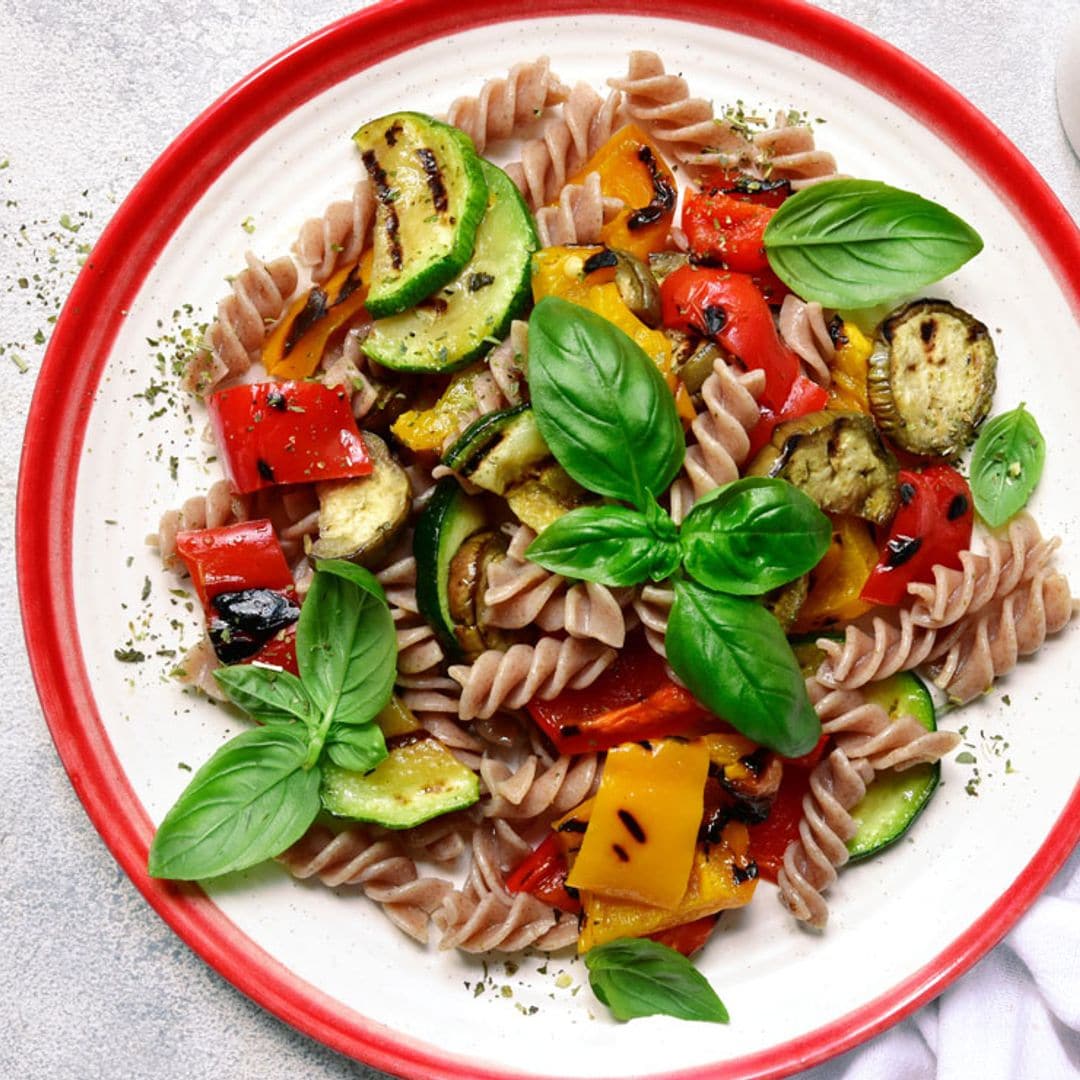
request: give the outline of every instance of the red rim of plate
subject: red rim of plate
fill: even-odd
[[[514,19],[502,0],[477,0],[467,5],[448,5],[442,0],[392,0],[334,23],[268,61],[199,116],[155,162],[112,219],[76,282],[51,339],[29,413],[20,472],[16,529],[20,602],[34,678],[52,735],[76,792],[113,855],[160,915],[211,967],[272,1013],[327,1045],[386,1070],[412,1077],[508,1078],[522,1075],[421,1046],[353,1011],[299,978],[250,940],[196,887],[152,880],[144,868],[153,826],[124,775],[98,715],[79,644],[69,633],[74,602],[70,549],[77,470],[94,395],[125,313],[173,232],[213,181],[238,153],[293,108],[362,69],[416,45],[459,31]],[[715,26],[773,42],[838,70],[898,105],[960,152],[1025,226],[1080,320],[1080,231],[1044,181],[1002,133],[953,89],[915,61],[857,26],[795,0],[672,0],[663,17]],[[1000,940],[1062,865],[1080,836],[1080,784],[1044,842],[1014,883],[947,949],[891,990],[825,1026],[777,1046],[722,1063],[730,1079],[786,1075],[856,1046],[937,995]],[[531,8],[531,17],[601,13],[653,15],[639,0],[613,0],[587,5],[571,0],[541,0]],[[683,1080],[715,1075],[707,1065],[665,1075]],[[197,153],[201,168],[188,167]]]

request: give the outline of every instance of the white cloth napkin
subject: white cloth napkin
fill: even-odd
[[[1076,850],[1041,897],[1003,942],[935,1001],[869,1043],[802,1075],[805,1080],[1061,1080],[1080,1075],[1080,995],[1077,974],[1080,969],[1080,849]]]

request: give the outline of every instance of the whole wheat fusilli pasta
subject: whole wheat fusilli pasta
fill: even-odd
[[[395,840],[387,838],[375,839],[358,825],[336,833],[321,824],[314,824],[299,841],[277,858],[296,878],[318,877],[327,886],[358,885],[370,899],[381,905],[389,918],[408,935],[421,942],[427,942],[429,917],[453,890],[451,883],[437,878],[421,878],[414,863]]]
[[[602,195],[599,173],[590,172],[582,184],[568,184],[562,188],[555,205],[542,207],[536,211],[535,218],[540,242],[543,247],[581,243],[593,243],[599,240],[602,227],[618,214],[624,205],[621,199]]]
[[[914,582],[908,586],[908,593],[916,599],[911,609],[912,623],[924,627],[944,627],[1004,596],[1045,567],[1060,543],[1059,538],[1043,539],[1033,518],[1025,513],[1015,518],[1009,525],[1006,537],[987,536],[983,555],[969,549],[960,553],[961,569],[953,569],[938,565],[933,568],[934,581],[930,583]]]
[[[530,755],[514,769],[501,759],[485,755],[479,769],[482,784],[491,797],[483,806],[484,817],[518,820],[535,820],[544,815],[557,816],[568,812],[594,793],[598,778],[599,766],[596,754],[585,754],[572,757],[563,755],[547,766],[535,755]]]
[[[590,684],[616,659],[615,651],[596,642],[567,638],[542,637],[535,645],[515,644],[506,651],[486,650],[470,665],[452,665],[448,672],[462,687],[458,715],[463,719],[491,716],[499,708],[518,708],[537,697],[548,701],[566,688],[581,688]]]
[[[374,187],[366,177],[356,184],[351,199],[338,201],[329,205],[321,218],[309,219],[301,228],[294,250],[299,263],[310,270],[311,280],[316,284],[321,284],[331,277],[337,268],[353,265],[359,258],[370,233],[375,211]]]
[[[147,543],[156,547],[165,566],[170,569],[180,569],[182,564],[176,555],[176,534],[181,531],[214,528],[249,519],[250,515],[248,511],[249,499],[233,493],[227,480],[222,479],[215,482],[204,495],[188,498],[179,509],[166,511],[160,519],[157,533],[147,537]]]
[[[283,313],[297,285],[298,277],[296,266],[290,257],[281,257],[265,263],[249,252],[246,256],[247,267],[233,279],[231,293],[219,303],[216,317],[207,331],[206,347],[192,355],[182,380],[186,388],[205,396],[222,380],[243,375],[258,356],[269,329]]]
[[[817,302],[806,302],[790,293],[784,297],[779,316],[779,331],[783,340],[800,358],[820,385],[828,386],[831,380],[830,366],[835,358],[835,348],[830,335],[821,304]]]
[[[526,378],[527,336],[527,322],[520,320],[514,320],[511,325],[510,333],[501,344],[492,349],[487,358],[488,367],[492,377],[505,398],[509,406],[516,406],[529,399]]]
[[[548,57],[542,57],[534,61],[515,64],[505,78],[494,78],[487,81],[475,97],[461,96],[451,104],[445,120],[470,135],[479,153],[483,154],[489,143],[516,137],[539,118],[545,109],[564,100],[568,90],[551,71]]]

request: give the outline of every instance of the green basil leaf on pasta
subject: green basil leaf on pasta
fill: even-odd
[[[264,724],[287,723],[297,719],[309,724],[313,718],[312,704],[300,680],[290,672],[249,664],[238,664],[218,668],[212,674],[233,703]]]
[[[782,629],[776,618],[756,601],[711,591],[687,580],[676,580],[674,601],[670,613],[665,640],[668,661],[687,687],[706,707],[754,741],[790,758],[799,756],[814,748],[821,732],[820,722],[809,700],[804,679]]]
[[[544,297],[534,310],[529,323],[528,350],[529,382],[533,411],[543,438],[560,464],[576,481],[592,491],[644,507],[649,494],[658,495],[666,489],[680,468],[685,454],[685,440],[672,395],[653,362],[631,338],[601,316],[556,297]]]
[[[1021,403],[1015,410],[1001,414],[987,422],[975,443],[970,466],[970,482],[976,510],[989,525],[996,527],[1003,525],[1024,507],[1041,477],[1045,459],[1045,441],[1034,418]]]
[[[528,548],[525,556],[547,569],[565,576],[612,586],[630,586],[646,580],[659,561],[666,575],[670,573],[672,558],[677,566],[679,555],[678,545],[675,539],[661,540],[655,535],[643,513],[619,506],[589,506],[572,510],[547,527]]]
[[[280,854],[301,837],[320,811],[320,769],[303,769],[308,749],[308,731],[302,724],[268,726],[244,732],[221,747],[197,773],[161,823],[150,848],[148,867],[151,876],[181,880],[204,879],[243,869]]]
[[[615,1019],[622,1021],[657,1014],[689,1020],[724,1023],[729,1019],[727,1010],[706,979],[685,956],[673,949],[646,938],[621,938],[593,947],[584,957],[591,987],[596,997],[608,1007]]]
[[[332,721],[344,724],[363,724],[371,721],[390,698],[396,672],[397,643],[393,620],[380,586],[370,573],[357,566],[338,560],[320,561],[301,611],[296,638],[298,664],[304,688],[324,719],[324,727]]]
[[[332,762],[342,768],[360,772],[367,772],[381,763],[388,755],[384,734],[379,726],[374,723],[355,725],[332,723],[326,736],[325,751]]]
[[[684,521],[680,533],[685,568],[690,577],[708,588],[738,595],[760,595],[793,580],[815,567],[828,549],[832,534],[831,522],[814,501],[803,492],[783,480],[750,477],[716,488],[697,501]]]
[[[974,229],[947,209],[918,195],[871,180],[835,179],[806,187],[782,204],[765,229],[764,244],[770,267],[798,296],[836,308],[857,309],[882,303],[937,281],[956,270],[982,249],[982,240]]]

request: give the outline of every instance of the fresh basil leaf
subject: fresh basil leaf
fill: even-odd
[[[333,763],[343,768],[360,772],[367,772],[379,765],[388,755],[384,734],[378,724],[351,725],[332,723],[327,734],[325,746],[327,754]]]
[[[337,560],[320,561],[301,611],[296,637],[298,664],[304,687],[326,723],[360,724],[369,723],[390,698],[396,673],[396,636],[393,621],[382,590],[371,574],[359,567]]]
[[[587,952],[584,958],[593,992],[618,1021],[659,1014],[690,1020],[726,1023],[729,1017],[726,1009],[706,979],[685,956],[673,949],[646,938],[621,938],[596,946]]]
[[[789,582],[815,567],[830,546],[833,525],[812,499],[791,484],[779,479],[748,477],[717,488],[700,498],[682,523],[680,538],[687,575],[708,588],[738,595],[759,595]]]
[[[529,324],[528,355],[529,382],[533,411],[543,438],[560,464],[578,483],[595,492],[632,503],[640,509],[646,505],[648,492],[656,496],[666,489],[678,471],[685,455],[685,440],[672,395],[653,362],[631,338],[601,316],[556,297],[544,297],[533,311]]]
[[[313,718],[312,704],[300,680],[290,672],[249,664],[238,664],[218,668],[212,674],[233,703],[264,724],[287,723],[298,719],[309,724]]]
[[[1034,418],[1022,404],[1015,409],[992,418],[983,428],[975,444],[970,465],[970,482],[976,511],[992,527],[1000,527],[1024,507],[1041,476],[1045,459],[1045,441]]]
[[[665,640],[668,661],[692,693],[706,707],[754,741],[789,757],[800,756],[815,747],[822,727],[808,697],[803,677],[778,620],[759,603],[740,597],[713,592],[692,582],[676,579],[674,601],[670,613]]]
[[[667,568],[673,555],[676,566],[680,557],[676,540],[662,541],[656,537],[645,516],[640,512],[619,506],[587,506],[570,511],[545,528],[525,552],[527,558],[552,571],[570,577],[612,586],[625,586],[637,584],[647,579],[659,559]]]
[[[246,731],[222,746],[196,774],[159,826],[150,849],[148,868],[153,877],[187,880],[207,878],[243,869],[280,854],[303,835],[320,810],[320,769],[303,769],[308,749],[307,729],[298,723],[288,726],[274,725]]]
[[[869,180],[837,179],[809,186],[783,202],[764,232],[764,245],[771,268],[801,298],[844,309],[868,307],[914,291],[953,272],[982,250],[983,243],[977,232],[947,209],[918,195]]]

